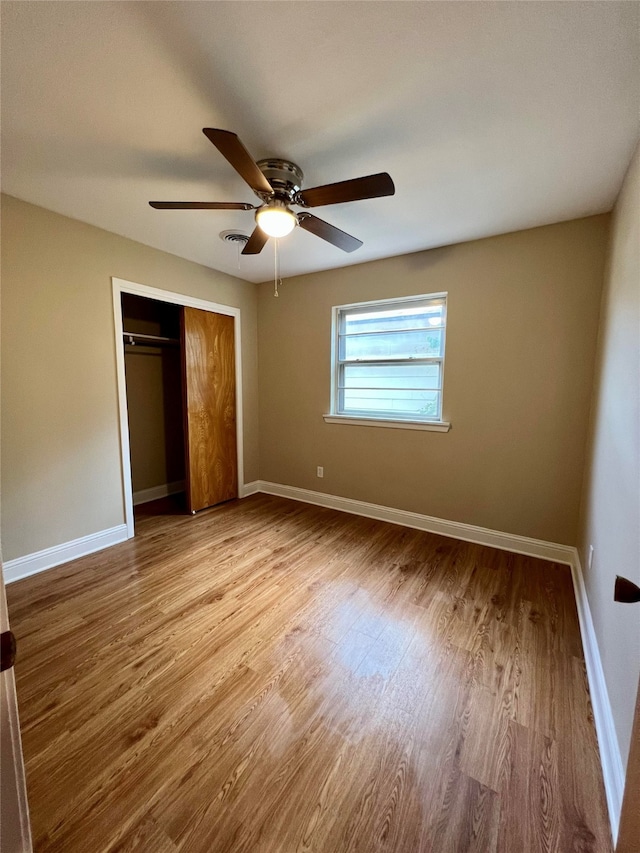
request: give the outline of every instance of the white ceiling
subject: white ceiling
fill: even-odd
[[[602,212],[611,209],[639,134],[639,8],[638,2],[200,2],[91,2],[2,2],[2,189],[11,195],[251,281],[266,281],[273,273],[273,252],[269,244],[260,256],[237,259],[237,247],[221,242],[218,233],[230,229],[252,232],[252,212],[156,211],[147,206],[150,199],[256,202],[256,198],[200,130],[207,125],[235,131],[256,159],[275,155],[296,161],[304,170],[306,187],[388,170],[396,184],[396,196],[314,209],[314,213],[364,241],[364,247],[350,255],[299,229],[281,243],[283,276],[331,268]]]

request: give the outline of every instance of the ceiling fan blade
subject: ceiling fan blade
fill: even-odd
[[[150,201],[149,205],[156,209],[199,209],[222,210],[251,210],[256,207],[248,203],[200,202],[155,201],[154,201]]]
[[[268,236],[260,227],[256,226],[245,246],[241,254],[244,255],[252,255],[259,254],[264,247],[268,239]]]
[[[302,213],[298,215],[298,224],[302,228],[332,244],[346,252],[352,252],[362,246],[363,242],[347,233],[309,213]]]
[[[249,186],[256,192],[272,194],[273,189],[253,159],[236,134],[225,130],[210,128],[203,128],[203,132]]]
[[[313,207],[393,195],[395,191],[394,183],[388,173],[376,174],[303,190],[296,197],[297,202],[308,207]]]

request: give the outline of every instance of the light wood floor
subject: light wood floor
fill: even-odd
[[[256,496],[192,517],[167,514],[139,518],[135,540],[9,586],[10,613],[20,652],[16,669],[33,831],[37,851],[177,853],[347,853],[544,853],[606,853],[611,850],[601,778],[569,570],[561,566],[277,498]]]

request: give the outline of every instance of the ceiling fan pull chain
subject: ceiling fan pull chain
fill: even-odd
[[[274,238],[274,298],[279,296],[278,288],[279,284],[281,284],[279,264],[279,242],[278,238]]]

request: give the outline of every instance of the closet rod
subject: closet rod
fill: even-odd
[[[179,345],[179,339],[175,338],[123,331],[123,335],[126,344],[135,345],[137,341],[142,344],[148,344],[161,345],[165,344],[170,345]]]

